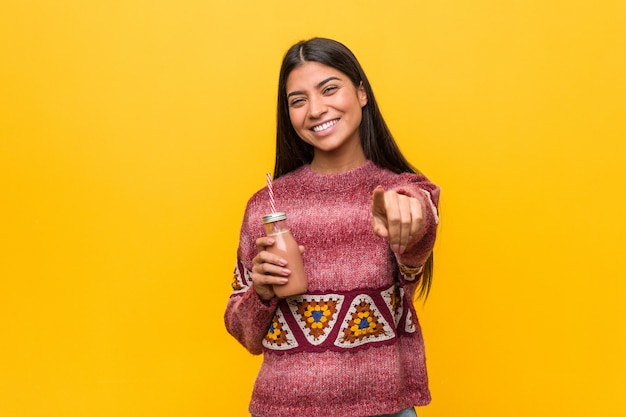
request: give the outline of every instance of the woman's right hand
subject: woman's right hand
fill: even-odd
[[[286,266],[288,262],[281,257],[267,251],[267,248],[272,246],[275,242],[273,238],[265,236],[257,239],[255,243],[257,248],[257,254],[252,261],[252,280],[254,288],[261,300],[268,301],[275,297],[272,285],[283,285],[287,283],[288,277],[291,272]]]

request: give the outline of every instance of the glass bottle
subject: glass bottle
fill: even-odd
[[[307,291],[307,281],[302,258],[298,245],[291,233],[287,224],[287,217],[285,212],[277,212],[263,216],[263,222],[265,227],[266,235],[273,238],[276,243],[266,249],[270,252],[280,256],[287,261],[286,267],[291,271],[286,284],[272,286],[277,297],[282,298],[290,296],[302,294]]]

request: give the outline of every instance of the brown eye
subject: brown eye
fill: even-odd
[[[305,100],[304,98],[296,98],[289,103],[290,107],[298,107],[304,104]]]

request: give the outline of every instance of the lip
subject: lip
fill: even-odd
[[[323,135],[332,130],[333,130],[334,126],[336,126],[340,119],[338,118],[334,118],[336,119],[330,119],[321,123],[319,123],[311,127],[310,129],[313,133]],[[323,128],[320,130],[314,130],[317,128]],[[327,126],[324,128],[322,127]]]

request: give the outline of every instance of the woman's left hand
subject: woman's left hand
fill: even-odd
[[[392,190],[385,191],[382,186],[378,186],[373,192],[372,197],[372,223],[374,231],[378,236],[389,239],[389,243],[392,250],[398,254],[402,254],[413,236],[417,235],[423,224],[424,219],[421,201],[415,198],[400,194]]]

